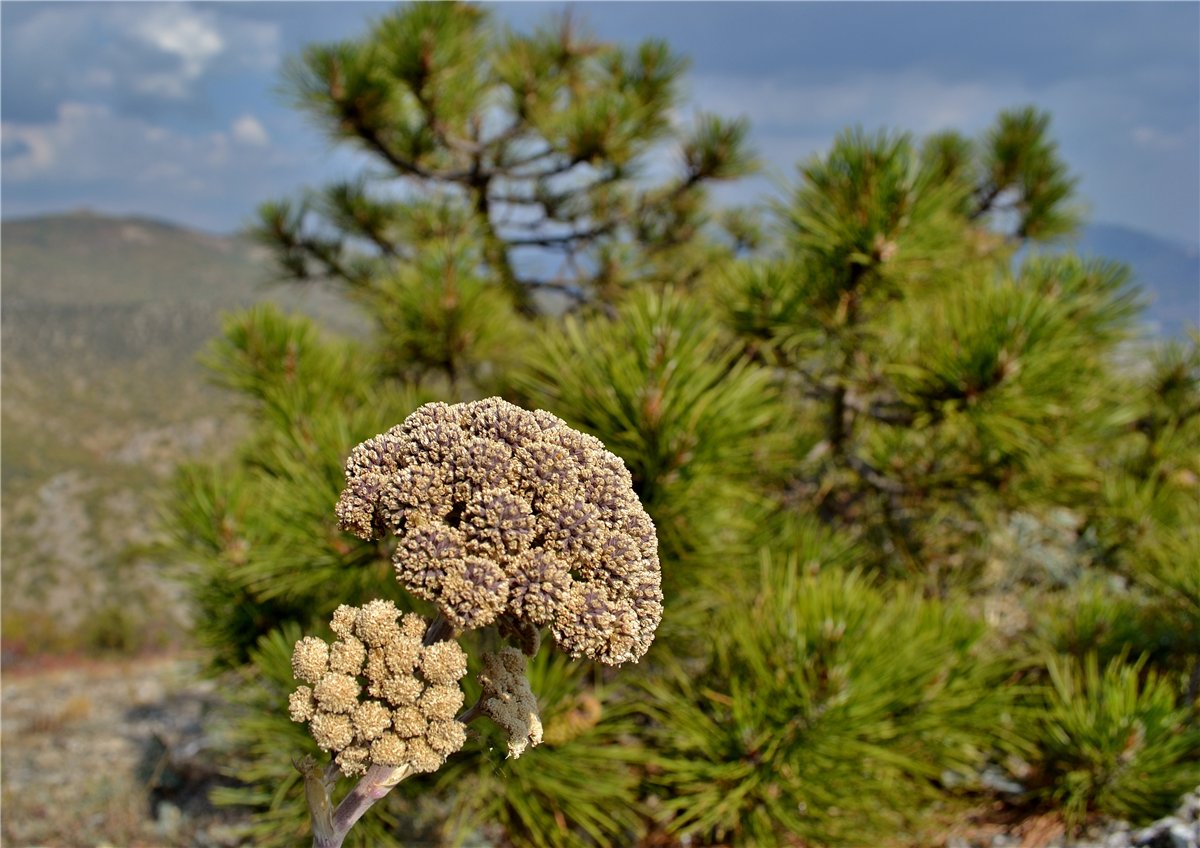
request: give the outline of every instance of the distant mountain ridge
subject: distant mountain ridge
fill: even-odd
[[[46,651],[133,638],[151,644],[176,632],[181,609],[159,563],[136,552],[159,533],[155,519],[175,465],[183,459],[227,451],[241,426],[229,397],[211,387],[196,357],[220,331],[221,316],[267,298],[346,327],[349,312],[341,298],[300,287],[269,287],[268,251],[241,237],[210,235],[152,219],[73,213],[4,221],[0,226],[0,264],[2,405],[4,639]]]
[[[67,304],[127,304],[166,300],[231,304],[255,299],[255,287],[267,281],[266,250],[242,238],[207,235],[166,222],[134,217],[110,217],[89,212],[6,220],[0,226],[4,248],[0,275],[5,303],[30,301]]]
[[[1068,247],[1084,255],[1112,259],[1127,264],[1132,269],[1136,282],[1143,288],[1150,302],[1146,311],[1146,319],[1157,332],[1165,336],[1182,337],[1188,329],[1200,326],[1200,249],[1119,225],[1098,223],[1085,227],[1080,236]]]

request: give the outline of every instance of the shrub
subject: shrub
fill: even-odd
[[[1005,669],[976,651],[983,628],[950,605],[923,599],[906,589],[876,590],[854,573],[805,573],[794,560],[779,562],[767,557],[757,594],[731,602],[711,628],[712,650],[699,667],[676,666],[674,674],[647,686],[654,699],[656,772],[651,782],[663,793],[657,803],[669,831],[703,844],[775,845],[789,836],[820,844],[863,844],[873,838],[903,831],[935,795],[938,779],[946,769],[971,770],[992,748],[1010,743],[1012,730],[1007,691],[999,687]]]
[[[1115,658],[1102,668],[1094,653],[1081,660],[1052,655],[1045,664],[1049,680],[1037,695],[1033,742],[1038,750],[1037,767],[1041,784],[1034,795],[1058,808],[1069,825],[1078,828],[1092,813],[1143,823],[1171,812],[1181,795],[1200,783],[1200,730],[1189,710],[1177,706],[1171,682],[1143,669],[1144,663]]]

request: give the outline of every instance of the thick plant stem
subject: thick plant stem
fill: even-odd
[[[408,766],[397,767],[373,765],[332,813],[328,785],[314,773],[305,773],[306,793],[312,814],[313,836],[313,848],[340,848],[348,832],[373,804],[384,797],[397,784],[412,773]]]
[[[398,766],[372,765],[351,791],[334,810],[329,792],[336,782],[337,768],[332,762],[325,771],[317,767],[311,757],[295,764],[304,776],[306,797],[310,809],[313,834],[313,848],[340,848],[348,832],[373,804],[384,797],[401,781],[414,773],[408,765]],[[456,719],[466,725],[484,715],[478,703],[465,711]]]
[[[424,636],[422,643],[425,647],[440,641],[454,638],[455,634],[454,628],[440,613],[428,627]]]

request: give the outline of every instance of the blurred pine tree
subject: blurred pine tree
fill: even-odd
[[[350,835],[365,845],[407,836],[508,845],[633,845],[642,837],[702,844],[860,844],[879,835],[928,841],[925,814],[981,798],[976,771],[989,761],[1038,778],[1028,797],[1078,822],[1093,814],[1154,816],[1192,776],[1200,659],[1200,364],[1196,340],[1147,358],[1133,328],[1140,302],[1124,268],[1100,260],[1030,255],[1014,268],[1015,251],[1072,231],[1074,180],[1059,157],[1044,112],[1005,111],[981,138],[849,132],[801,168],[785,200],[768,210],[712,212],[705,187],[752,171],[744,124],[701,115],[688,130],[673,124],[684,63],[657,41],[626,51],[586,38],[568,18],[529,35],[499,31],[479,6],[417,3],[383,17],[361,41],[310,47],[289,71],[289,92],[330,136],[369,155],[375,168],[360,179],[263,206],[256,234],[274,250],[282,280],[335,284],[362,308],[375,333],[359,343],[322,336],[309,321],[261,309],[232,318],[209,358],[218,378],[244,401],[252,431],[231,459],[183,471],[171,518],[214,667],[240,674],[228,770],[242,782],[221,798],[256,809],[255,844],[293,844],[305,831],[304,792],[289,763],[311,743],[285,715],[289,646],[300,633],[322,633],[335,606],[382,596],[418,608],[393,580],[387,547],[338,532],[333,515],[348,451],[428,400],[462,401],[498,392],[595,435],[625,460],[661,537],[667,626],[633,683],[543,652],[530,671],[547,720],[546,743],[514,764],[495,761],[496,739],[478,738],[433,779],[405,782]],[[1120,770],[1123,721],[1141,722],[1160,788],[1144,793]],[[647,157],[675,147],[682,170],[659,185],[643,177]],[[1110,689],[1119,699],[1108,713],[1085,704]]]

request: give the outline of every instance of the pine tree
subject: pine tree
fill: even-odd
[[[543,649],[529,668],[546,722],[546,742],[517,762],[503,761],[498,737],[483,735],[430,780],[402,784],[350,834],[364,845],[410,836],[451,841],[482,833],[500,845],[629,845],[646,835],[701,844],[852,844],[875,832],[927,842],[937,817],[979,801],[983,766],[1022,763],[1030,800],[1079,824],[1096,813],[1151,818],[1191,779],[1200,670],[1200,489],[1200,369],[1196,341],[1147,356],[1136,327],[1140,299],[1125,267],[1039,249],[1075,227],[1074,181],[1051,138],[1049,116],[1031,108],[1005,111],[982,137],[850,131],[801,167],[784,201],[764,210],[711,211],[705,187],[752,170],[744,124],[701,115],[683,132],[671,122],[684,63],[657,41],[626,51],[586,38],[568,17],[530,35],[499,31],[478,6],[417,3],[381,18],[361,41],[310,47],[288,72],[288,91],[330,137],[365,153],[375,165],[360,179],[264,206],[255,233],[274,250],[281,280],[334,286],[360,307],[374,334],[351,342],[268,308],[233,317],[209,357],[219,379],[241,399],[250,431],[231,459],[184,470],[171,515],[198,609],[198,631],[217,668],[240,674],[228,770],[243,782],[221,798],[256,809],[255,843],[292,845],[307,830],[303,786],[292,757],[320,752],[286,715],[292,645],[303,634],[327,636],[332,609],[382,596],[404,610],[428,611],[394,581],[388,545],[339,532],[333,515],[349,451],[430,400],[457,402],[496,392],[596,436],[623,459],[659,534],[666,602],[661,637],[635,672],[617,679]],[[646,177],[647,161],[673,148],[683,171],[657,184]],[[1152,763],[1162,778],[1145,794],[1113,762]]]
[[[324,132],[370,156],[376,167],[359,179],[326,187],[298,200],[264,204],[256,233],[275,253],[281,278],[334,280],[363,305],[378,327],[387,371],[414,378],[428,371],[468,385],[519,344],[513,318],[566,308],[612,305],[633,282],[654,278],[683,285],[729,249],[703,235],[708,218],[706,187],[751,172],[756,164],[745,148],[746,124],[699,114],[689,129],[677,128],[669,117],[680,105],[679,80],[686,63],[657,40],[627,51],[589,38],[568,17],[527,36],[502,31],[476,5],[419,3],[380,19],[362,41],[309,47],[289,68],[288,91]],[[649,153],[672,153],[682,161],[681,173],[655,185],[643,179]]]
[[[343,483],[341,465],[353,445],[396,424],[423,401],[468,399],[510,388],[535,337],[560,313],[610,311],[638,285],[691,287],[753,235],[744,219],[723,235],[708,211],[706,186],[750,172],[755,163],[744,147],[745,124],[702,115],[683,131],[669,119],[680,103],[678,81],[685,64],[659,41],[624,50],[589,39],[567,17],[529,36],[499,31],[481,8],[459,4],[415,4],[381,18],[362,41],[311,47],[289,67],[287,89],[325,132],[369,155],[377,166],[360,179],[263,206],[254,234],[272,249],[281,281],[332,285],[359,306],[375,332],[365,344],[322,335],[307,320],[264,309],[232,318],[208,360],[220,381],[242,397],[252,431],[230,462],[184,469],[173,511],[175,535],[198,606],[197,630],[217,669],[256,667],[257,686],[245,686],[228,768],[247,784],[222,799],[260,808],[253,835],[258,842],[292,842],[306,819],[301,781],[290,765],[294,755],[317,752],[295,729],[261,714],[287,695],[288,641],[301,633],[323,634],[333,607],[385,597],[404,610],[426,608],[395,585],[386,546],[341,534],[328,518]],[[448,772],[458,783],[491,787],[487,796],[460,792],[462,822],[491,822],[546,844],[572,844],[580,835],[623,843],[639,820],[631,803],[640,753],[613,751],[613,739],[628,737],[630,713],[618,700],[601,706],[599,682],[562,663],[548,663],[534,678],[545,694],[548,741],[539,751],[542,765],[524,767],[498,783],[484,744],[471,767]],[[376,845],[407,805],[405,789],[350,835]],[[678,175],[654,185],[642,176],[650,156],[674,154],[683,165]],[[590,760],[590,781],[571,792],[573,771]],[[595,704],[599,714],[571,728],[578,705]],[[530,793],[545,793],[531,808]]]
[[[952,573],[980,565],[970,559],[991,514],[1076,481],[1081,469],[1058,465],[1079,458],[1062,447],[1072,439],[1085,451],[1104,424],[1096,418],[1109,353],[1131,333],[1135,307],[1125,269],[1101,262],[1034,257],[1010,271],[1014,249],[1035,239],[1062,234],[1070,221],[1070,178],[1047,136],[1048,117],[1029,110],[1004,113],[978,144],[948,133],[919,142],[906,135],[846,133],[828,154],[803,165],[790,199],[775,209],[784,233],[778,257],[736,269],[716,295],[748,355],[773,366],[781,389],[805,431],[795,464],[777,483],[792,498],[812,499],[824,519],[853,529],[871,543],[883,569],[925,575],[939,591]]]

